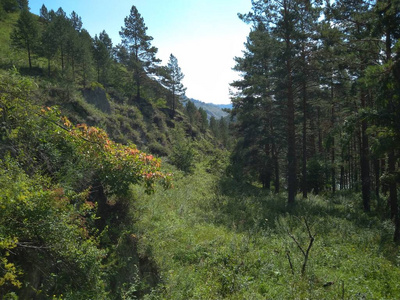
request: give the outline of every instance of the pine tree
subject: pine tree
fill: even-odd
[[[245,45],[246,49],[242,58],[235,58],[236,63],[234,70],[242,73],[242,79],[234,82],[230,84],[238,90],[238,94],[232,99],[233,107],[232,115],[236,116],[236,121],[235,125],[239,139],[239,142],[234,152],[236,162],[241,162],[241,166],[237,169],[246,175],[249,180],[255,180],[261,182],[264,188],[269,189],[272,177],[273,167],[273,160],[277,158],[273,154],[275,134],[275,122],[277,113],[272,95],[275,85],[275,80],[273,74],[276,68],[275,63],[277,43],[268,32],[263,23],[257,23],[250,33],[247,41]]]
[[[372,2],[368,1],[339,1],[334,5],[335,13],[335,21],[341,31],[344,38],[343,43],[347,49],[345,58],[347,58],[347,71],[350,76],[350,82],[355,93],[353,93],[354,97],[353,103],[355,103],[361,113],[371,107],[372,102],[371,93],[363,83],[363,78],[367,67],[377,61],[380,49],[377,47],[375,39],[371,37],[373,16],[372,13]],[[361,187],[363,202],[364,211],[370,211],[371,187],[371,181],[369,145],[369,136],[367,132],[370,125],[365,118],[358,120],[357,132],[356,132],[359,145],[359,158],[361,181]]]
[[[191,100],[187,101],[185,109],[187,116],[188,114],[190,124],[194,124],[196,117],[197,109],[195,105]]]
[[[49,23],[51,21],[51,17],[49,12],[46,6],[43,4],[40,10],[40,20],[44,21],[45,23]]]
[[[142,17],[135,6],[132,6],[130,13],[131,14],[124,19],[124,27],[121,27],[120,35],[123,43],[129,51],[130,59],[129,66],[133,72],[133,77],[136,84],[136,96],[138,100],[140,97],[140,89],[142,85],[142,78],[147,75],[155,72],[155,64],[160,61],[155,56],[158,50],[157,48],[151,45],[152,37],[147,35],[147,28]]]
[[[200,131],[203,133],[205,133],[208,127],[208,119],[207,112],[201,107],[200,106],[198,110],[199,116]]]
[[[374,9],[376,17],[375,22],[375,35],[384,42],[383,51],[379,61],[382,64],[375,66],[370,66],[367,75],[368,83],[371,89],[376,90],[376,114],[372,114],[372,119],[376,125],[380,130],[380,134],[374,146],[375,152],[382,157],[382,154],[386,155],[387,161],[387,171],[384,175],[384,183],[389,189],[389,196],[390,216],[395,225],[394,241],[399,244],[400,242],[400,219],[398,205],[398,186],[400,182],[397,162],[400,156],[400,102],[398,98],[400,91],[400,53],[399,49],[400,29],[400,1],[396,0],[378,0]]]
[[[218,138],[219,134],[218,129],[218,125],[217,121],[214,116],[211,116],[210,118],[209,125],[210,129],[214,136],[214,137]]]
[[[181,97],[185,95],[186,88],[184,86],[182,82],[184,75],[179,67],[177,58],[172,54],[170,54],[169,61],[166,67],[166,73],[162,81],[162,82],[167,88],[171,94],[171,108],[173,112],[173,116],[175,114],[177,103]]]
[[[52,9],[49,13],[46,8],[43,4],[41,11],[41,18],[45,21],[44,28],[41,35],[40,42],[41,40],[40,47],[40,51],[41,55],[47,59],[48,63],[48,76],[52,75],[51,74],[51,61],[54,57],[58,49],[58,46],[56,38],[57,33],[54,21],[56,17],[55,13]]]
[[[77,56],[77,60],[80,66],[81,73],[82,79],[82,83],[84,87],[86,86],[92,75],[92,71],[91,73],[93,61],[92,50],[92,39],[89,33],[84,29],[83,29],[79,32],[78,41],[79,49],[80,49]]]
[[[38,41],[38,28],[37,23],[33,15],[29,11],[28,9],[24,8],[21,12],[18,20],[16,26],[11,34],[11,38],[13,45],[19,48],[26,50],[28,55],[29,68],[32,69],[32,54],[36,45]]]
[[[52,27],[50,31],[53,39],[57,46],[60,52],[62,71],[64,72],[66,65],[66,59],[68,43],[68,36],[71,32],[72,28],[70,21],[67,17],[63,9],[60,7],[53,15],[51,22],[51,27]]]
[[[107,82],[107,73],[109,66],[111,62],[112,52],[113,48],[111,39],[107,33],[103,30],[98,37],[96,34],[93,43],[93,48],[94,58],[96,63],[97,73],[97,81],[106,84]]]
[[[80,16],[74,11],[72,11],[72,12],[69,19],[74,30],[78,32],[80,32],[82,28],[83,23]]]
[[[75,80],[75,76],[76,64],[78,63],[80,56],[80,52],[83,50],[82,47],[83,46],[80,39],[80,31],[81,33],[83,23],[82,22],[81,17],[78,16],[74,10],[68,19],[70,25],[68,29],[66,37],[67,39],[67,46],[66,50],[68,57],[69,66],[71,67],[73,80]]]
[[[301,91],[299,97],[301,102],[302,112],[302,174],[301,191],[302,189],[303,198],[307,198],[308,189],[307,178],[307,162],[311,152],[314,156],[316,152],[309,149],[308,136],[309,129],[308,123],[311,119],[309,115],[312,108],[309,100],[312,89],[311,87],[317,85],[319,80],[318,77],[317,72],[312,72],[312,69],[316,70],[316,64],[314,54],[316,51],[318,42],[317,32],[319,24],[318,18],[319,19],[321,10],[319,1],[305,1],[299,3],[299,36],[300,66],[297,77],[295,80]]]
[[[295,201],[295,196],[297,192],[297,166],[295,112],[295,102],[296,98],[295,91],[295,84],[294,80],[296,71],[295,65],[300,58],[296,55],[299,48],[299,40],[300,22],[301,18],[300,13],[300,5],[304,1],[296,0],[285,0],[281,1],[271,0],[258,0],[253,2],[252,12],[241,16],[243,20],[257,24],[261,22],[270,35],[278,42],[281,54],[276,57],[279,68],[276,71],[276,75],[281,79],[277,83],[278,90],[275,93],[276,99],[285,103],[285,111],[287,146],[288,203],[292,205]]]

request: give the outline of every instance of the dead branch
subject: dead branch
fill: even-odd
[[[314,236],[311,232],[311,230],[307,220],[306,217],[303,217],[304,222],[309,238],[309,243],[307,249],[303,248],[303,247],[293,234],[288,230],[287,231],[288,234],[295,243],[303,255],[304,259],[301,271],[301,275],[304,276],[306,269],[307,263],[309,258],[309,254],[314,242],[315,238],[315,233]],[[289,255],[287,259],[290,259]],[[293,267],[292,270],[293,272]]]

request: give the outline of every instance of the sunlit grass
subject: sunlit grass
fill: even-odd
[[[149,196],[136,189],[137,201],[136,205],[137,229],[140,233],[141,252],[151,253],[160,269],[161,284],[148,298],[177,299],[316,299],[395,299],[400,293],[398,251],[389,238],[394,230],[391,224],[364,214],[357,206],[357,198],[352,199],[343,197],[334,200],[312,195],[308,200],[299,200],[296,207],[289,209],[286,204],[284,195],[275,195],[255,188],[236,185],[232,182],[224,181],[222,189],[218,177],[199,169],[191,176],[177,175],[176,188]],[[309,223],[316,240],[312,246],[304,277],[300,273],[304,257],[288,233],[292,234],[306,248],[310,240],[304,222],[304,216]],[[288,254],[293,266],[289,265]]]
[[[10,35],[14,28],[19,16],[19,12],[14,12],[16,13],[11,13],[5,14],[4,20],[0,20],[0,53],[2,54],[0,57],[0,68],[9,68],[13,66],[27,66],[28,62],[27,57],[24,52],[14,48],[11,43]]]

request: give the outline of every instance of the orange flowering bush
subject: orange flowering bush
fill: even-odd
[[[21,294],[30,299],[40,292],[41,298],[102,299],[109,289],[107,280],[112,281],[119,275],[117,267],[107,260],[113,254],[113,244],[124,230],[130,230],[130,220],[124,218],[129,208],[129,185],[142,183],[148,193],[154,192],[156,181],[168,188],[171,184],[171,174],[162,173],[160,160],[137,149],[135,145],[122,145],[112,141],[104,130],[83,124],[75,125],[55,107],[39,107],[33,98],[37,87],[30,79],[12,73],[7,76],[0,75],[0,229],[0,297],[11,299]]]
[[[41,110],[41,113],[45,120],[49,121],[56,125],[55,131],[53,133],[54,137],[58,139],[65,139],[72,143],[76,151],[96,173],[104,186],[111,194],[124,195],[128,190],[130,184],[144,183],[147,193],[153,193],[155,184],[158,180],[166,188],[171,187],[172,174],[166,174],[161,171],[161,160],[138,150],[134,144],[128,145],[119,144],[112,141],[104,130],[84,124],[73,125],[65,116],[60,116],[58,109],[48,107]]]

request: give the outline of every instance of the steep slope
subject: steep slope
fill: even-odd
[[[206,103],[192,98],[188,99],[188,100],[194,103],[196,107],[200,108],[200,107],[204,109],[207,112],[208,118],[215,117],[213,118],[219,119],[222,117],[227,117],[228,115],[229,114],[221,109],[225,108],[229,109],[233,107],[232,106],[231,104],[227,105],[218,105],[211,103]]]
[[[78,74],[71,73],[70,69],[62,70],[60,52],[51,59],[51,75],[47,76],[47,61],[37,53],[33,60],[34,70],[28,70],[27,65],[27,59],[24,51],[15,49],[11,45],[10,35],[17,22],[19,15],[18,11],[13,13],[6,13],[0,23],[0,69],[7,70],[14,66],[21,74],[36,76],[35,81],[39,88],[32,97],[36,103],[47,106],[57,105],[66,116],[76,123],[84,123],[105,129],[112,139],[125,144],[130,143],[136,144],[139,148],[157,155],[166,156],[170,153],[174,140],[174,132],[177,127],[181,127],[193,138],[205,141],[207,143],[215,143],[214,139],[212,134],[199,134],[201,125],[189,120],[181,103],[177,103],[176,113],[173,113],[169,107],[170,96],[168,91],[154,79],[147,77],[143,78],[143,90],[141,99],[135,99],[132,95],[132,75],[125,66],[115,60],[110,62],[109,68],[110,78],[107,85],[99,84],[93,75],[90,82],[84,83]],[[40,29],[45,25],[38,21]],[[93,69],[90,74],[95,74]]]

